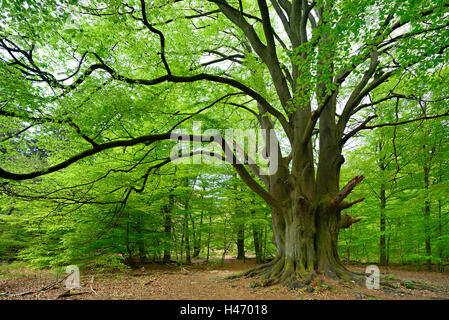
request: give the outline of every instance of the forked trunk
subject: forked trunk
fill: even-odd
[[[330,206],[318,206],[316,207],[311,207],[303,211],[293,208],[289,208],[279,214],[283,215],[286,222],[285,227],[275,232],[281,236],[282,241],[276,243],[278,251],[279,263],[283,265],[279,270],[279,274],[271,274],[278,277],[283,282],[287,280],[294,281],[301,278],[308,278],[317,274],[321,274],[333,278],[349,278],[349,273],[340,262],[337,247],[340,213],[335,209]],[[290,284],[295,286],[295,282]]]
[[[326,94],[326,83],[324,81],[318,85],[317,95],[322,105],[314,111],[306,90],[295,86],[294,91],[300,98],[300,104],[290,116],[291,125],[291,154],[283,159],[280,147],[271,145],[271,141],[265,140],[267,151],[278,152],[277,171],[264,181],[269,197],[262,192],[258,192],[270,206],[272,210],[273,241],[277,248],[277,257],[271,262],[248,271],[246,275],[259,275],[266,280],[266,284],[280,282],[291,287],[299,287],[308,285],[320,274],[333,278],[360,280],[356,275],[345,268],[339,260],[337,246],[339,229],[348,227],[361,219],[352,219],[349,215],[340,213],[345,209],[363,200],[363,198],[347,204],[344,200],[357,185],[363,180],[363,176],[357,176],[350,181],[343,188],[339,190],[340,168],[344,161],[342,153],[344,126],[336,123],[337,90],[329,98]],[[318,141],[319,145],[318,164],[315,168],[313,139],[314,127],[319,117]],[[293,62],[293,77],[297,78],[299,70]],[[273,128],[273,124],[262,122],[264,128]],[[323,55],[322,65],[332,57]],[[258,188],[252,187],[257,192]],[[330,70],[334,66],[329,65]]]

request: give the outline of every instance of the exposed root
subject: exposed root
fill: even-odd
[[[269,262],[255,267],[247,271],[242,273],[242,276],[248,277],[252,277],[258,275],[259,275],[264,272],[271,269],[273,266],[279,262],[280,258],[276,258]]]
[[[257,266],[245,272],[228,276],[227,279],[235,279],[241,277],[256,277],[261,281],[252,284],[252,286],[268,286],[276,284],[281,284],[291,289],[305,289],[310,292],[312,292],[316,286],[322,286],[329,289],[331,287],[322,281],[321,274],[332,279],[340,279],[346,281],[355,282],[360,285],[364,285],[365,281],[365,274],[360,274],[349,271],[342,265],[330,266],[326,266],[323,271],[318,273],[313,269],[307,269],[285,258],[279,257],[268,263]]]
[[[447,287],[432,285],[422,282],[409,280],[405,280],[399,279],[393,275],[383,276],[381,274],[380,284],[382,290],[387,291],[398,292],[402,293],[404,292],[401,287],[406,289],[417,290],[424,290],[437,293],[445,293],[449,292],[449,288]]]
[[[340,280],[357,283],[359,285],[363,286],[365,285],[366,275],[365,273],[359,273],[351,271],[347,269],[343,266],[343,265],[339,264],[335,266],[326,266],[323,273],[328,278],[336,280]]]
[[[257,266],[247,271],[234,274],[230,275],[225,277],[225,279],[235,279],[243,277],[252,277],[258,275],[264,270],[268,269],[270,267],[278,261],[278,259],[275,259],[267,263],[260,265]]]

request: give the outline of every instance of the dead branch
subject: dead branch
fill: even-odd
[[[362,218],[352,218],[349,214],[345,213],[341,216],[340,221],[339,228],[341,229],[348,228],[353,224],[362,220]]]
[[[71,273],[69,274],[63,278],[45,286],[39,289],[31,291],[28,291],[16,294],[2,293],[0,293],[0,296],[4,296],[13,297],[23,296],[40,292],[46,291],[51,289],[60,284],[65,280],[71,275]]]
[[[343,201],[340,206],[341,211],[342,210],[352,207],[352,206],[365,200],[365,198],[362,198],[358,199],[352,202],[345,202]]]
[[[350,180],[334,197],[331,201],[332,206],[336,206],[340,204],[352,191],[355,187],[363,181],[364,177],[363,175],[359,175]]]
[[[58,296],[57,296],[56,300],[57,299],[64,297],[67,297],[89,293],[89,291],[80,291],[68,290]]]

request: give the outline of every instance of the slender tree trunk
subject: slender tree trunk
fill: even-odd
[[[166,263],[170,263],[171,259],[171,254],[172,232],[172,221],[171,216],[173,208],[174,200],[174,196],[170,193],[168,203],[164,208],[163,213],[164,211],[164,245],[163,262]]]
[[[441,240],[442,236],[442,203],[440,198],[438,201],[438,227],[439,237]],[[440,272],[444,272],[443,261],[443,247],[440,243],[439,250],[439,256],[440,260],[439,265],[439,270]]]
[[[242,199],[238,195],[241,191],[236,182],[236,172],[233,175],[233,181],[234,181],[232,190],[235,192],[234,205],[234,214],[233,218],[234,222],[234,226],[237,236],[236,240],[237,250],[237,260],[244,260],[245,256],[244,239],[245,239],[244,220],[244,216],[245,212],[242,209]]]
[[[204,213],[205,212],[201,211],[200,220],[200,224],[198,229],[196,233],[197,233],[197,237],[195,241],[193,257],[196,258],[200,255],[201,249],[202,228],[203,222],[203,217]]]
[[[268,231],[268,225],[265,225],[265,226],[261,231],[262,245],[261,244],[262,255],[261,259],[263,263],[266,259],[267,253],[267,249]],[[268,214],[267,212],[265,215],[265,218],[267,218]],[[263,245],[263,249],[262,247]]]
[[[184,241],[186,256],[186,262],[187,264],[191,264],[191,254],[190,237],[189,222],[190,206],[189,208],[190,201],[193,191],[190,191],[185,200],[184,207],[184,214],[183,227]],[[184,187],[189,187],[189,178],[185,178],[183,184]]]
[[[429,180],[430,166],[425,165],[424,168],[424,180],[426,192],[425,207],[424,206],[425,232],[425,243],[426,255],[429,257],[432,255],[431,248],[430,221],[430,211],[429,188]],[[427,270],[431,271],[432,268],[431,259],[429,258],[426,261]]]
[[[245,258],[245,249],[244,245],[245,235],[245,229],[243,213],[240,208],[238,208],[235,214],[236,214],[237,222],[236,221],[237,227],[236,225],[237,233],[237,259],[242,260],[246,259]]]
[[[139,213],[138,220],[138,222],[136,226],[137,240],[137,244],[139,252],[139,258],[140,264],[144,265],[145,260],[145,256],[146,252],[145,247],[145,242],[142,229],[143,229],[143,219],[142,214]]]
[[[253,227],[253,236],[254,246],[256,258],[256,263],[262,263],[262,249],[260,235],[260,231],[255,227]]]
[[[189,264],[191,263],[191,252],[189,236],[188,215],[187,210],[184,215],[184,224],[183,228],[184,234],[184,242],[186,257],[186,263]]]
[[[210,249],[211,233],[212,218],[213,217],[209,216],[209,222],[208,231],[207,248],[207,253],[206,260],[208,263],[210,256]]]
[[[175,250],[176,260],[177,261],[183,260],[182,259],[182,255],[180,259],[180,246],[178,244],[178,238],[175,226],[176,225],[172,224],[172,231],[173,243],[175,243],[176,244],[174,250]]]
[[[262,263],[262,241],[261,236],[262,236],[261,232],[261,228],[257,224],[253,223],[252,227],[253,231],[253,236],[254,246],[256,258],[256,263]],[[254,217],[255,215],[255,209],[251,210],[251,216]]]
[[[439,260],[440,258],[439,266],[439,270],[440,272],[444,272],[443,256],[443,247],[441,243],[442,242],[443,230],[442,225],[443,227],[442,216],[442,198],[438,199],[438,230],[440,242],[439,249]],[[439,165],[439,170],[438,183],[441,183],[442,181],[443,176],[442,171],[442,162],[440,162]],[[441,141],[440,139],[439,148],[441,150],[442,139]]]
[[[184,243],[185,231],[184,222],[182,226],[182,231],[180,247],[180,255],[181,261],[183,260],[184,248]]]
[[[386,207],[386,190],[385,185],[383,182],[381,185],[380,192],[379,197],[380,195],[380,259],[379,264],[383,266],[385,266],[389,263],[387,261],[386,246],[386,217],[385,213]]]
[[[171,259],[171,241],[172,223],[171,219],[170,212],[166,211],[165,213],[164,222],[164,231],[165,235],[164,240],[164,245],[163,262],[166,263],[170,263]]]
[[[189,212],[189,216],[191,224],[191,232],[193,243],[193,248],[192,257],[195,258],[196,256],[195,254],[197,250],[199,250],[198,246],[198,242],[195,225],[195,220],[194,222],[193,216],[191,212]]]
[[[387,239],[386,256],[386,264],[389,265],[390,257],[390,252],[391,236],[391,224],[389,224],[389,233]]]
[[[130,231],[130,215],[129,210],[127,214],[126,229],[126,240],[125,238],[126,244],[127,260],[129,265],[131,268],[135,268],[136,266],[134,262],[133,255],[133,250],[131,249],[130,242],[130,235],[129,237]]]
[[[246,259],[245,258],[244,236],[244,226],[242,225],[240,225],[238,230],[237,233],[237,248],[238,250],[237,259],[242,260]]]
[[[387,262],[386,243],[386,200],[387,202],[386,193],[386,186],[383,180],[380,185],[379,196],[380,205],[379,206],[379,222],[380,226],[379,247],[379,263],[381,266],[385,266],[389,263]],[[383,154],[378,160],[378,166],[380,170],[381,175],[381,179],[384,179],[384,174],[387,168],[388,164],[386,164],[386,158]],[[381,155],[385,144],[381,137],[378,142],[378,151]]]
[[[227,251],[227,248],[231,245],[228,245],[226,239],[227,241],[226,225],[226,221],[223,225],[223,247],[221,263],[222,267],[224,264],[224,262]],[[230,243],[232,243],[232,239],[231,238]]]

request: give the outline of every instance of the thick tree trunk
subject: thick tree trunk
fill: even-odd
[[[338,141],[338,134],[333,118],[336,102],[334,96],[320,118],[320,148],[318,168],[315,178],[312,142],[302,143],[305,123],[309,115],[303,113],[311,108],[298,108],[296,115],[297,130],[294,130],[296,144],[292,147],[292,166],[290,171],[287,165],[280,164],[277,172],[270,177],[268,188],[270,194],[276,201],[271,205],[272,213],[273,241],[277,248],[277,257],[267,264],[259,266],[247,272],[247,276],[260,275],[269,284],[278,282],[294,288],[307,286],[320,274],[333,278],[359,281],[363,278],[346,269],[340,261],[337,248],[339,229],[348,227],[361,219],[352,219],[349,215],[340,213],[345,209],[364,199],[360,199],[347,204],[344,200],[357,185],[363,180],[363,176],[358,176],[351,180],[340,191],[339,186],[339,179],[340,167],[344,161]]]
[[[363,176],[356,177],[339,190],[340,168],[344,161],[342,154],[342,138],[345,126],[337,125],[335,117],[337,100],[337,90],[329,98],[326,94],[326,84],[324,80],[318,87],[317,94],[323,104],[312,112],[307,91],[294,85],[293,91],[303,98],[289,118],[292,125],[291,145],[292,151],[288,157],[282,158],[280,148],[278,152],[278,170],[264,182],[269,195],[258,192],[270,206],[272,210],[273,242],[277,248],[277,257],[270,262],[245,272],[246,276],[260,275],[266,285],[279,282],[290,287],[303,287],[308,285],[320,274],[333,278],[350,279],[360,282],[363,278],[347,270],[339,260],[337,247],[339,229],[348,227],[361,219],[353,219],[341,211],[364,199],[360,199],[349,203],[343,201],[362,180]],[[314,150],[312,139],[314,122],[319,118],[319,158],[318,165],[315,169]],[[296,80],[299,72],[294,62],[292,77]],[[326,55],[322,55],[323,61],[319,63],[325,66]],[[333,65],[326,65],[325,68],[333,69]],[[265,128],[270,128],[269,123]],[[252,188],[257,192],[257,187]]]
[[[337,246],[339,229],[347,226],[342,226],[343,221],[340,217],[340,209],[329,202],[318,205],[308,205],[287,207],[281,210],[273,208],[273,227],[275,243],[277,247],[277,257],[269,263],[248,271],[247,276],[260,275],[270,284],[279,282],[292,287],[303,287],[309,284],[317,276],[321,274],[334,279],[340,278],[344,279],[361,280],[355,274],[347,270],[339,260]]]

